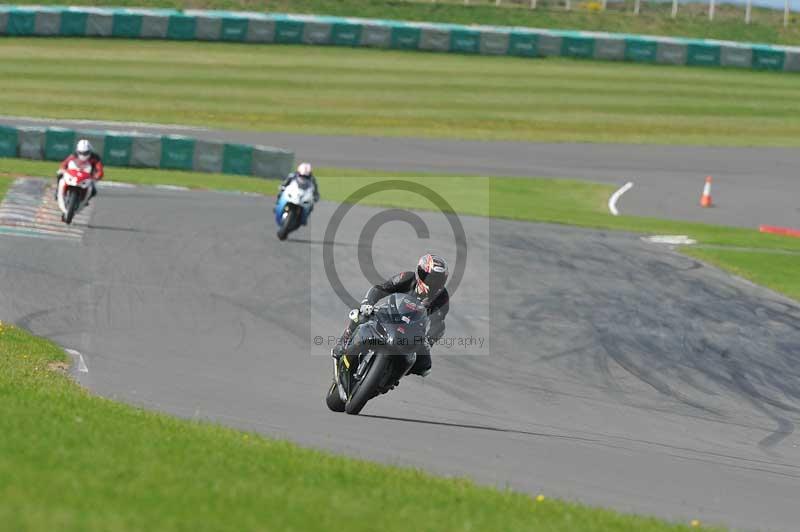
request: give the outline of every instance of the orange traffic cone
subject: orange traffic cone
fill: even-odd
[[[712,180],[711,176],[707,176],[706,178],[704,187],[700,202],[701,207],[712,207],[711,186]]]

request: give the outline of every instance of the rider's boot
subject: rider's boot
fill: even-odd
[[[96,186],[93,185],[92,188],[89,198],[87,201],[86,206],[87,207],[90,205],[91,199],[95,197],[97,194]]]
[[[416,361],[414,365],[409,372],[411,374],[418,375],[422,377],[427,377],[431,373],[432,365],[431,355],[428,353],[418,353]]]

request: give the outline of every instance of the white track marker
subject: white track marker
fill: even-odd
[[[609,209],[612,215],[616,216],[620,215],[616,206],[617,202],[622,195],[633,187],[633,182],[628,182],[613,193],[609,199],[608,204]]]
[[[176,191],[188,191],[191,190],[187,187],[171,185],[167,185],[157,184],[153,186],[155,188],[163,190]]]
[[[137,188],[137,185],[129,183],[112,181],[108,181],[102,180],[97,183],[97,186],[102,189],[103,188],[115,188],[130,189]]]
[[[654,236],[650,236],[642,237],[643,240],[653,243],[671,245],[691,245],[697,242],[686,235],[656,235]]]
[[[88,373],[89,371],[87,366],[81,353],[76,350],[72,349],[65,349],[66,352],[74,357],[77,357],[78,361],[78,371],[82,373]]]

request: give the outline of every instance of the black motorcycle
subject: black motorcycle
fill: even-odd
[[[427,311],[418,298],[405,294],[391,294],[375,305],[373,314],[363,320],[355,330],[341,358],[334,360],[333,382],[326,395],[326,404],[332,411],[358,414],[370,399],[393,389],[412,367],[416,360],[416,352],[423,344],[429,322]]]

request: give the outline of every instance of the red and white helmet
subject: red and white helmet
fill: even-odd
[[[297,175],[303,177],[307,177],[311,176],[312,172],[312,168],[311,164],[307,162],[302,162],[304,163],[299,164],[296,171]]]
[[[89,141],[85,139],[82,139],[78,141],[75,152],[79,160],[86,162],[90,157],[93,151],[93,147]]]
[[[427,300],[432,301],[439,295],[444,288],[449,275],[447,262],[441,256],[430,254],[425,254],[419,260],[416,271],[416,290],[418,295],[424,295]]]

